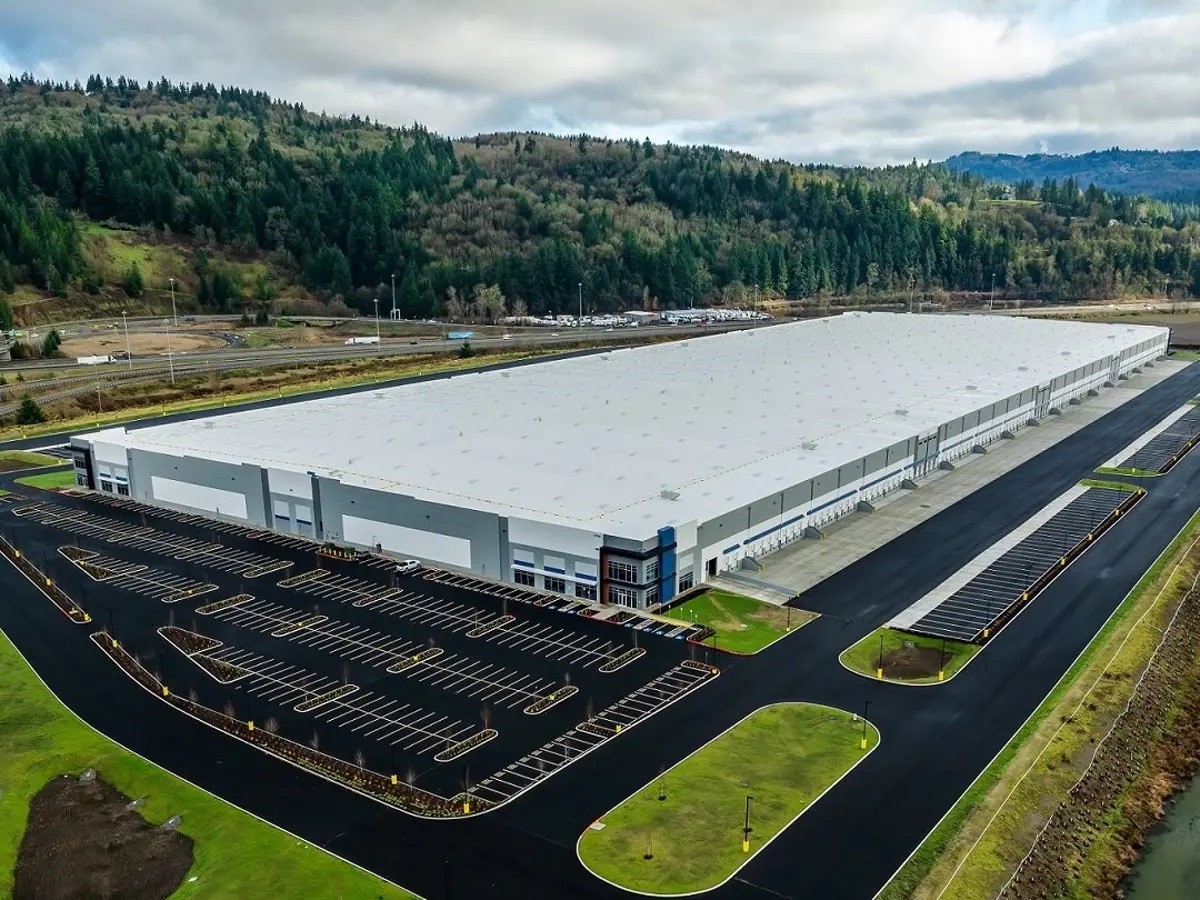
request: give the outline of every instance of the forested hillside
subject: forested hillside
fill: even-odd
[[[85,85],[56,85],[15,78],[0,86],[0,293],[18,287],[81,299],[165,288],[166,274],[205,308],[235,309],[292,296],[337,299],[366,312],[376,296],[389,301],[393,274],[400,307],[407,316],[436,315],[483,283],[499,285],[511,309],[536,313],[575,309],[579,283],[591,310],[745,301],[749,291],[791,298],[936,290],[969,291],[996,289],[1046,301],[1111,297],[1160,289],[1168,277],[1176,294],[1200,287],[1196,224],[1188,209],[1066,184],[1043,185],[1047,195],[1017,203],[979,177],[932,165],[846,170],[763,161],[721,150],[590,138],[501,133],[454,141],[418,126],[390,128],[355,117],[335,120],[248,90],[93,78]],[[138,262],[107,263],[87,241],[133,227],[152,244],[176,247],[186,271],[135,272]]]
[[[1163,151],[1111,149],[1075,155],[1037,154],[1023,156],[1007,154],[961,153],[946,160],[944,165],[956,171],[968,172],[991,180],[1022,187],[1025,192],[1040,186],[1045,180],[1062,181],[1069,179],[1086,186],[1092,184],[1114,192],[1146,195],[1169,201],[1188,203],[1200,203],[1200,150]]]

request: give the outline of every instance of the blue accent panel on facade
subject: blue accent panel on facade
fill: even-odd
[[[676,570],[675,531],[673,527],[668,526],[658,529],[659,547],[664,548],[661,553],[659,586],[660,596],[660,602],[670,601],[675,596]]]
[[[590,581],[591,582],[596,582],[597,580],[596,576],[580,573],[575,573],[574,577],[578,580]]]
[[[810,514],[817,512],[844,500],[854,495],[858,491],[850,491],[810,510]]]
[[[546,565],[543,567],[544,571],[553,573],[558,574],[565,574],[565,569]]]
[[[521,560],[513,559],[513,565],[515,566],[533,569],[535,567],[533,563]]]
[[[736,550],[740,548],[741,544],[739,543],[727,548],[723,550],[723,554],[727,554],[735,552]]]

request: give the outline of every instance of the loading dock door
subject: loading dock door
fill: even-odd
[[[939,446],[937,431],[918,438],[914,456],[913,473],[913,478],[920,478],[930,473],[936,466],[936,462]]]
[[[1034,417],[1037,419],[1041,419],[1049,415],[1051,386],[1046,384],[1038,389],[1035,406]]]

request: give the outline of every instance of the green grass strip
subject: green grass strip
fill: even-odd
[[[866,723],[867,748],[860,747],[865,724],[843,711],[806,703],[783,703],[761,708],[683,760],[601,818],[603,829],[589,828],[579,840],[578,851],[584,864],[595,874],[626,889],[655,894],[666,894],[705,890],[724,882],[870,752],[879,743],[878,731]],[[746,796],[751,796],[749,851],[742,848]]]
[[[1028,720],[955,804],[950,811],[879,894],[879,900],[907,900],[931,871],[940,856],[950,847],[972,810],[998,782],[1023,745],[1055,710],[1063,697],[1104,646],[1119,626],[1124,622],[1174,558],[1200,527],[1200,512],[1197,512],[1138,582],[1083,652]]]
[[[65,469],[36,475],[32,475],[16,479],[16,483],[27,486],[47,490],[55,490],[60,488],[76,486],[76,477],[72,468]]]
[[[1160,477],[1163,473],[1156,471],[1125,467],[1099,467],[1094,470],[1097,474],[1108,475],[1119,475],[1128,477],[1143,478]]]
[[[1097,479],[1084,479],[1079,482],[1080,486],[1115,490],[1130,493],[1137,493],[1142,489],[1137,486],[1124,482],[1120,482]]]

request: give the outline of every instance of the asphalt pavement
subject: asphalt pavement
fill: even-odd
[[[875,682],[849,673],[836,662],[840,651],[908,605],[1200,390],[1200,369],[1193,366],[1124,405],[807,592],[798,604],[824,613],[821,618],[751,659],[731,662],[713,683],[613,740],[506,807],[474,820],[442,822],[419,821],[307,775],[180,715],[132,683],[86,640],[87,628],[71,625],[15,571],[3,576],[0,626],[67,705],[105,733],[193,781],[302,836],[427,897],[617,897],[623,893],[593,878],[576,860],[575,840],[592,821],[669,765],[760,705],[783,700],[807,700],[859,711],[866,701],[883,737],[879,749],[715,894],[724,897],[812,897],[866,900],[874,895],[1037,706],[1194,511],[1200,454],[1190,454],[1169,475],[1147,482],[1149,496],[1034,600],[957,679],[935,688],[914,688]],[[742,811],[730,810],[734,840]]]

